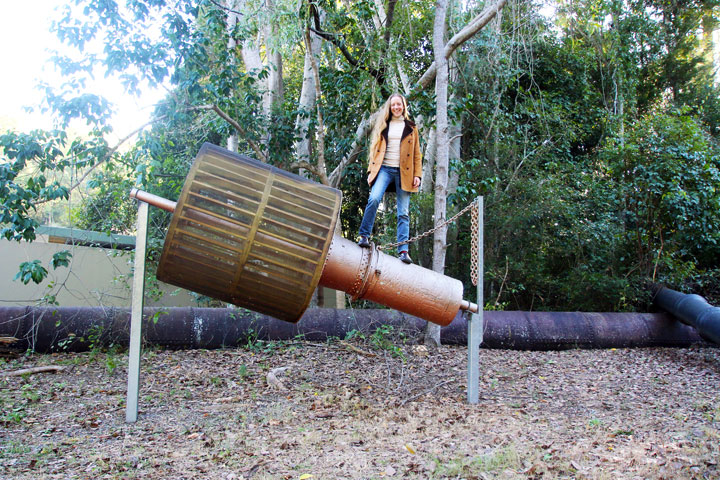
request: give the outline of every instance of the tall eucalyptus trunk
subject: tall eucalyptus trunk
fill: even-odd
[[[228,33],[228,43],[227,48],[230,53],[229,57],[229,61],[235,63],[235,50],[237,46],[237,42],[234,36],[234,31],[239,19],[239,15],[237,11],[237,0],[227,0],[226,5],[228,9],[227,27]],[[234,130],[229,135],[226,142],[227,149],[237,153],[239,144],[238,132]]]
[[[420,188],[421,193],[431,193],[434,184],[433,175],[437,150],[437,130],[433,127],[429,132],[427,143],[423,160],[423,180]]]
[[[302,86],[298,106],[298,113],[295,123],[295,130],[298,136],[298,140],[294,144],[295,160],[299,162],[310,162],[310,150],[311,142],[309,128],[311,118],[314,113],[316,103],[315,80],[312,65],[312,58],[318,58],[320,54],[322,44],[322,40],[314,34],[311,34],[311,49],[306,48],[304,61]]]
[[[436,226],[444,222],[446,217],[449,152],[448,135],[448,86],[449,80],[448,61],[445,55],[445,29],[448,0],[436,0],[435,16],[433,31],[433,41],[434,57],[436,68],[435,88],[436,102],[436,119],[437,153],[435,161],[435,187],[434,220]],[[434,232],[433,241],[433,257],[432,270],[444,274],[447,227],[443,226]],[[425,333],[425,344],[438,347],[440,343],[440,325],[428,323]]]

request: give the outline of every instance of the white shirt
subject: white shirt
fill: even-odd
[[[405,125],[404,119],[400,119],[393,119],[389,122],[387,146],[386,145],[385,156],[382,164],[389,167],[400,167],[400,146],[402,135]]]

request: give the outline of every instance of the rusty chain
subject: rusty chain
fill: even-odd
[[[468,210],[472,210],[471,220],[472,224],[471,267],[471,276],[473,285],[477,285],[478,273],[477,229],[478,215],[477,200],[474,200],[451,218],[437,225],[433,228],[423,233],[413,237],[405,241],[377,246],[378,251],[393,248],[402,245],[410,244],[432,234],[439,229],[455,222],[460,217],[465,214]]]
[[[477,287],[479,274],[478,251],[478,232],[479,210],[478,206],[479,200],[477,199],[470,204],[474,206],[471,213],[471,280],[473,285]]]

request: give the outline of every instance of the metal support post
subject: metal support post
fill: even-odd
[[[483,210],[483,197],[480,196],[476,199],[477,205],[477,297],[476,301],[478,308],[477,313],[470,314],[468,322],[468,377],[467,398],[468,404],[477,404],[479,401],[479,348],[483,338],[484,321],[483,316],[483,307],[484,303],[483,292],[483,274],[484,270],[483,257],[483,225],[484,221]]]
[[[131,321],[128,368],[128,381],[126,405],[126,423],[133,423],[137,420],[140,372],[141,340],[141,330],[144,300],[145,266],[149,204],[139,200],[137,219],[137,230],[134,265],[131,314]]]

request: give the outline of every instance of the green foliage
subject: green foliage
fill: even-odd
[[[369,336],[361,331],[354,329],[346,333],[345,341],[354,341],[367,344],[375,350],[387,351],[394,357],[399,357],[405,360],[404,352],[395,342],[405,343],[406,339],[404,332],[395,332],[393,325],[379,325]]]
[[[47,276],[48,272],[41,264],[40,260],[29,261],[21,263],[19,272],[15,276],[14,280],[18,280],[27,285],[31,280],[38,284]]]
[[[612,141],[601,154],[607,164],[618,202],[623,207],[624,241],[637,266],[648,274],[657,268],[674,284],[681,278],[674,278],[673,271],[684,269],[682,265],[689,261],[694,265],[693,269],[701,269],[715,266],[720,250],[720,193],[717,189],[720,179],[720,150],[695,119],[682,112],[652,112],[631,125],[625,142]],[[690,272],[683,272],[682,278]]]
[[[37,130],[27,134],[7,132],[0,136],[0,153],[2,160],[0,167],[0,225],[4,225],[0,232],[5,239],[18,241],[22,240],[31,241],[35,239],[35,228],[38,224],[30,215],[35,208],[37,203],[61,198],[68,199],[68,188],[48,176],[56,172],[62,172],[69,164],[63,157],[62,150],[65,146],[66,134],[61,131],[48,132]],[[28,175],[30,169],[35,173]]]
[[[20,263],[19,270],[13,280],[20,280],[23,284],[27,284],[31,281],[39,285],[48,275],[48,270],[44,267],[42,265],[40,260],[33,260]],[[61,266],[69,267],[71,255],[68,250],[65,250],[54,253],[51,262],[52,267],[55,269]],[[54,297],[50,299],[48,303],[53,303]]]
[[[65,266],[65,267],[69,266],[72,255],[69,251],[65,250],[54,253],[52,259],[51,264],[53,268],[57,268],[61,266]]]
[[[401,332],[395,333],[393,325],[381,325],[373,331],[369,339],[370,345],[379,350],[384,350],[390,352],[393,357],[400,357],[404,359],[404,354],[401,348],[395,344],[396,336],[398,340],[405,342],[405,335]]]
[[[243,347],[252,352],[261,353],[273,353],[284,349],[288,346],[286,341],[265,340],[259,338],[259,331],[250,328],[247,333]]]

